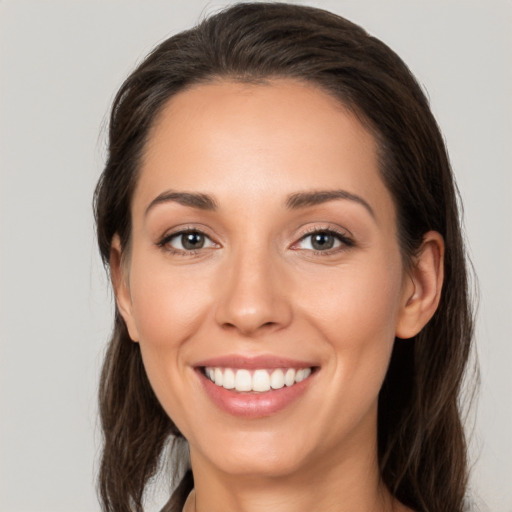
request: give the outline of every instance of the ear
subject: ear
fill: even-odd
[[[135,342],[139,341],[139,336],[132,310],[132,301],[130,292],[128,271],[123,261],[121,244],[119,236],[116,234],[113,238],[110,251],[110,273],[118,310],[124,321],[131,339]]]
[[[418,255],[414,257],[413,266],[406,277],[403,292],[401,309],[397,320],[396,333],[397,337],[406,339],[416,336],[432,317],[437,309],[440,300],[444,274],[444,239],[437,231],[429,231],[424,236]]]

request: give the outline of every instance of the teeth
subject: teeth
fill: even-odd
[[[234,389],[235,387],[235,375],[232,369],[227,369],[224,371],[223,380],[223,384],[222,384],[225,389]]]
[[[235,377],[235,389],[238,391],[252,391],[252,378],[250,372],[247,370],[237,370]]]
[[[280,369],[275,369],[270,376],[270,385],[272,389],[281,389],[285,384],[285,377],[283,371]]]
[[[269,373],[265,370],[256,370],[254,373],[252,383],[252,391],[263,392],[270,390],[270,377]]]
[[[288,369],[286,372],[284,380],[285,380],[285,385],[289,387],[290,386],[292,386],[295,382],[295,377],[296,373],[294,369]]]
[[[258,369],[251,372],[246,369],[235,370],[230,368],[210,367],[206,367],[204,371],[207,377],[218,386],[229,390],[233,389],[240,392],[246,392],[250,391],[259,392],[266,392],[271,389],[275,390],[283,388],[285,386],[289,387],[304,380],[311,375],[311,368],[292,369],[294,368],[269,370],[265,369]]]

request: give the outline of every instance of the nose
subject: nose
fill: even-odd
[[[289,325],[292,319],[292,307],[287,291],[285,274],[279,264],[267,252],[259,251],[257,255],[254,251],[241,251],[226,262],[227,269],[225,275],[221,276],[221,295],[217,304],[215,316],[217,322],[223,329],[235,331],[247,337],[257,337],[263,334],[279,330]]]

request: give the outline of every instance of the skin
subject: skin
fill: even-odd
[[[437,308],[442,281],[443,238],[429,231],[412,269],[406,272],[398,244],[394,202],[379,175],[375,139],[354,116],[327,93],[299,82],[283,80],[254,85],[221,81],[193,87],[171,98],[157,119],[148,140],[132,205],[133,232],[129,254],[123,254],[117,237],[113,240],[111,266],[118,305],[133,340],[139,343],[149,380],[163,407],[189,441],[198,512],[234,511],[382,511],[407,509],[391,497],[379,479],[377,455],[377,397],[387,369],[395,336],[409,338],[421,330]],[[275,414],[255,419],[234,416],[218,408],[204,392],[195,367],[199,361],[228,354],[281,356],[315,363],[318,368],[301,398]],[[285,204],[291,193],[344,190],[364,200],[338,199],[293,209]],[[158,196],[168,191],[210,194],[218,206],[214,212],[168,200],[149,206]],[[330,251],[312,250],[310,232],[332,229],[350,240],[343,239]],[[184,251],[179,235],[169,240],[169,235],[184,229],[198,229],[208,237],[202,250]]]

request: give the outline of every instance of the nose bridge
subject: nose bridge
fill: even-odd
[[[222,292],[217,309],[217,322],[225,328],[235,329],[247,336],[251,336],[261,331],[281,328],[288,324],[291,318],[291,306],[286,296],[279,256],[260,240],[253,243],[245,243],[233,248],[226,262],[226,276],[221,276],[222,284]]]

